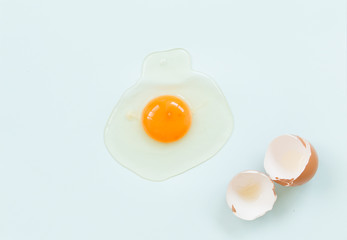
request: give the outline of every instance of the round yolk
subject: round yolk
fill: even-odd
[[[158,141],[167,143],[172,142],[178,140],[184,136],[188,131],[190,127],[191,123],[191,115],[190,110],[187,104],[181,99],[177,97],[169,95],[164,95],[151,100],[145,107],[143,111],[142,118],[143,127],[146,133],[152,138]]]

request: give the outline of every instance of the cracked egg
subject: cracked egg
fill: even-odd
[[[318,167],[318,159],[316,151],[308,141],[296,135],[283,135],[276,138],[270,143],[265,156],[264,167],[268,175],[257,171],[245,171],[238,174],[231,180],[227,190],[227,203],[237,217],[246,220],[253,220],[265,214],[266,212],[271,210],[277,198],[274,182],[284,186],[296,186],[304,184],[314,176]]]

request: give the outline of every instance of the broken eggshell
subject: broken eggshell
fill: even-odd
[[[232,210],[235,215],[242,219],[247,220],[253,220],[263,215],[272,209],[275,202],[277,198],[275,191],[275,187],[273,182],[268,176],[263,173],[256,171],[244,171],[236,175],[230,182],[228,186],[227,192],[226,199],[228,205]]]
[[[284,186],[296,186],[304,184],[314,176],[318,167],[318,157],[316,152],[312,145],[307,140],[295,135],[283,135],[274,139],[270,144],[267,150],[264,161],[264,167],[267,173],[273,181]]]

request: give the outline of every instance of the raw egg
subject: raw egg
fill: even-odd
[[[312,145],[307,140],[295,135],[283,135],[276,138],[270,143],[265,156],[264,167],[269,176],[277,183],[284,186],[296,186],[304,184],[314,176],[318,167],[318,157],[316,152]]]
[[[210,77],[192,70],[190,55],[184,49],[174,49],[172,50],[152,53],[144,59],[141,77],[137,83],[124,93],[115,107],[106,125],[104,137],[106,146],[113,158],[117,160],[120,164],[144,178],[155,181],[161,181],[181,173],[207,160],[219,151],[229,138],[233,128],[233,118],[228,104],[220,89]]]

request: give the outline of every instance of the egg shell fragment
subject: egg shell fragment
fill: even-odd
[[[277,197],[274,184],[272,180],[268,176],[263,173],[256,171],[243,171],[233,177],[228,186],[226,198],[227,204],[231,208],[233,213],[238,217],[244,220],[253,220],[264,215],[264,214],[272,209]]]
[[[274,139],[270,144],[265,155],[264,163],[264,167],[269,177],[277,183],[284,186],[299,186],[309,181],[315,174],[318,168],[318,157],[316,152],[312,145],[307,140],[295,135],[283,135]]]

